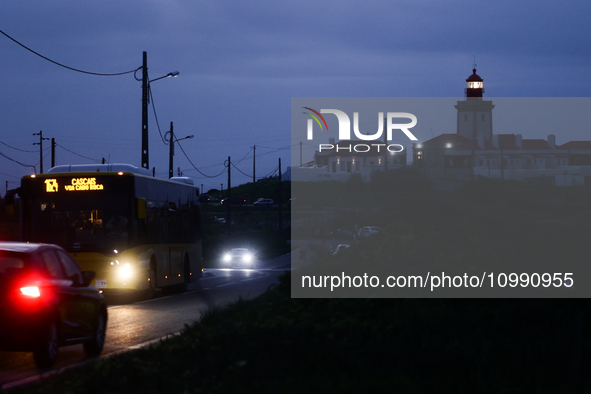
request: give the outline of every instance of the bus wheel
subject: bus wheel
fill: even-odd
[[[187,255],[185,258],[183,273],[184,279],[183,284],[182,291],[185,292],[189,291],[190,277],[191,272],[190,271],[190,267],[189,258]]]

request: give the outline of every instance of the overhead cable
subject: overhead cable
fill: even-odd
[[[20,149],[7,144],[1,141],[0,142],[0,143],[12,149],[17,150],[22,152],[31,153],[38,153],[37,151],[33,151]]]
[[[33,165],[28,165],[20,162],[14,159],[13,159],[6,155],[1,152],[0,151],[0,156],[1,156],[5,158],[22,166],[26,167],[30,167],[34,168],[36,174],[36,167]]]
[[[20,46],[31,52],[36,55],[50,62],[67,69],[78,72],[86,74],[101,76],[117,76],[127,74],[134,73],[137,69],[132,70],[124,72],[116,73],[99,73],[86,71],[67,66],[61,63],[57,62],[42,55],[26,46],[10,36],[3,31],[1,29],[0,32],[2,34]]]
[[[55,145],[73,154],[86,159],[97,162],[101,162],[103,160],[100,160],[84,156],[70,150],[66,148],[61,145],[56,143]]]
[[[150,100],[152,105],[153,111],[160,137],[162,141],[165,145],[168,145],[167,141],[165,139],[162,134],[159,123],[155,107],[152,93],[150,85],[148,85],[148,91],[150,96]]]
[[[184,155],[187,159],[191,165],[198,173],[207,178],[215,178],[220,176],[225,172],[227,167],[225,165],[224,168],[219,174],[212,176],[205,174],[198,169],[192,162],[182,147],[182,145],[177,140],[177,144],[181,150]]]

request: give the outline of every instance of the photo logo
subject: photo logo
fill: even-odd
[[[359,129],[359,112],[353,112],[353,130],[355,137],[363,141],[373,141],[380,140],[384,132],[384,119],[386,119],[386,136],[388,141],[392,140],[393,130],[400,130],[412,141],[418,141],[409,129],[417,125],[417,117],[411,113],[403,112],[388,112],[385,118],[383,112],[378,112],[378,129],[376,133],[372,134],[363,134]],[[339,123],[339,140],[351,140],[351,122],[349,117],[345,112],[335,109],[321,109],[320,112],[308,107],[302,107],[312,112],[302,112],[313,119],[308,119],[307,126],[307,139],[312,141],[313,135],[314,119],[323,132],[324,130],[323,123],[328,133],[328,126],[325,119],[321,114],[332,114],[336,116]],[[358,152],[366,152],[370,149],[368,144],[359,144],[348,146]],[[402,145],[396,144],[388,145],[387,146],[389,152],[403,151]],[[333,149],[336,147],[331,144],[319,144],[320,151]],[[410,123],[394,123],[394,119],[410,119]],[[371,144],[379,147],[387,144]],[[397,147],[397,150],[392,151],[390,147]],[[337,152],[339,148],[337,145]]]
[[[308,107],[303,107],[303,108],[311,111],[318,116],[316,116],[307,112],[302,112],[312,117],[318,123],[321,128],[322,131],[323,129],[322,125],[317,117],[321,118],[323,122],[326,127],[327,132],[328,131],[328,127],[326,122],[324,118],[320,113],[313,109]],[[313,130],[312,132],[313,126],[312,119],[308,119],[308,140],[311,140],[313,137]]]

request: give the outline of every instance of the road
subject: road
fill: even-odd
[[[199,281],[192,283],[189,291],[184,293],[161,292],[155,299],[128,303],[115,299],[109,299],[107,338],[101,358],[146,345],[167,336],[182,331],[185,325],[199,320],[202,314],[210,309],[221,307],[236,300],[240,297],[244,299],[253,298],[261,294],[270,286],[278,283],[278,277],[286,270],[290,269],[290,256],[286,255],[259,263],[254,270],[238,269],[206,269],[203,276]],[[38,370],[34,363],[32,353],[0,352],[0,387],[4,390],[39,378],[40,374],[51,373],[91,360],[84,353],[82,345],[75,345],[60,348],[58,359],[55,367],[50,370]]]

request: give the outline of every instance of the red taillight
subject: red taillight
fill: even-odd
[[[21,293],[24,295],[31,297],[39,297],[40,295],[39,288],[36,286],[27,286],[29,287],[24,287],[20,288]]]

